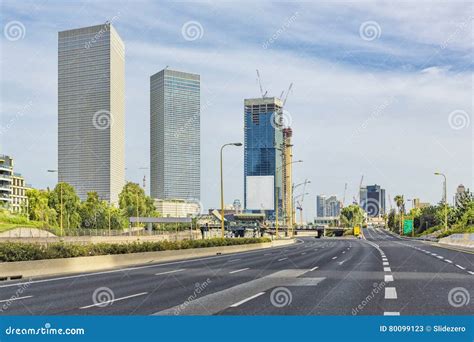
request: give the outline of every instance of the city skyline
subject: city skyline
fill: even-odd
[[[205,207],[217,206],[218,146],[228,141],[244,141],[240,115],[242,98],[258,97],[258,86],[255,81],[254,70],[258,67],[271,94],[276,95],[292,81],[296,84],[288,100],[288,109],[293,116],[295,158],[304,160],[304,168],[294,167],[294,182],[307,178],[312,180],[309,190],[313,198],[319,192],[342,194],[345,181],[349,184],[348,199],[358,192],[358,179],[362,173],[373,182],[382,183],[390,195],[403,194],[436,203],[441,197],[442,183],[432,172],[440,170],[448,175],[448,194],[453,194],[458,184],[472,181],[472,167],[462,167],[465,158],[472,155],[471,126],[457,128],[449,120],[456,111],[470,112],[469,76],[470,66],[465,34],[456,34],[463,26],[465,8],[460,4],[454,5],[448,16],[436,11],[429,16],[418,13],[414,17],[416,7],[400,6],[407,19],[397,21],[386,6],[376,9],[367,5],[370,17],[356,11],[353,19],[344,25],[343,20],[336,21],[338,40],[337,46],[324,34],[326,30],[311,29],[330,47],[325,54],[315,40],[304,33],[315,10],[328,11],[324,6],[276,6],[279,21],[252,28],[257,38],[246,44],[244,26],[251,21],[237,18],[246,10],[219,5],[212,7],[215,12],[226,15],[229,22],[242,28],[233,36],[227,28],[220,33],[198,7],[181,16],[172,6],[165,6],[159,21],[154,25],[145,12],[144,18],[151,26],[150,33],[142,36],[136,11],[118,3],[117,8],[90,4],[86,13],[63,14],[48,26],[33,21],[23,14],[21,5],[14,7],[7,3],[2,14],[3,21],[20,20],[25,27],[25,37],[17,42],[1,37],[9,47],[4,53],[5,61],[26,60],[21,69],[13,67],[3,71],[2,91],[7,99],[2,109],[2,152],[14,156],[27,180],[37,187],[54,186],[54,178],[41,171],[56,165],[55,154],[55,42],[57,31],[100,23],[118,16],[114,22],[127,45],[132,47],[127,52],[127,104],[126,145],[127,179],[140,183],[144,174],[130,166],[134,165],[147,167],[147,134],[142,133],[147,121],[147,76],[171,63],[172,69],[187,70],[201,74],[203,78],[203,90],[202,187],[209,190],[201,197]],[[226,151],[226,204],[236,198],[243,199],[243,150]],[[360,24],[373,19],[381,26],[380,38],[368,41],[359,36]],[[418,20],[427,25],[431,20],[443,23],[446,33],[406,30]],[[202,37],[197,39],[182,34],[184,23],[197,20],[202,27]],[[388,58],[382,68],[356,51],[355,46]],[[387,51],[393,52],[390,39],[404,42],[412,55],[407,55],[399,49],[389,59]],[[302,43],[309,48],[310,56],[304,60],[287,48]],[[314,202],[308,201],[304,208],[308,219],[314,216]],[[52,9],[39,7],[38,12],[48,18]],[[423,146],[421,157],[414,153],[413,146]],[[27,76],[32,74],[29,84],[19,85]],[[174,16],[176,24],[167,24],[170,13]],[[266,6],[262,5],[255,8],[256,13],[264,12]],[[336,146],[329,142],[338,136],[340,143]],[[284,31],[274,40],[274,35],[282,26]],[[27,133],[37,129],[40,133],[37,137]],[[388,154],[391,160],[376,159]],[[439,50],[441,57],[429,58]],[[153,35],[164,37],[159,41],[154,40]],[[427,89],[435,95],[427,98]],[[336,54],[336,47],[341,48],[342,54]],[[230,39],[224,43],[220,34]],[[177,60],[172,59],[174,55],[184,56]],[[314,26],[325,26],[317,21]],[[421,37],[427,43],[419,44]],[[352,7],[339,5],[345,10]],[[411,122],[413,117],[420,121]]]

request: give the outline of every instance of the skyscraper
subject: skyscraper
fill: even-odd
[[[385,214],[385,189],[382,189],[380,185],[374,184],[376,185],[369,185],[365,187],[360,189],[360,206],[366,211],[368,216],[373,217],[379,217]]]
[[[246,180],[248,176],[273,176],[275,193],[274,208],[277,206],[282,209],[282,157],[281,152],[283,141],[283,127],[279,127],[277,117],[282,109],[282,101],[274,97],[250,99],[244,99],[244,175]],[[247,182],[244,180],[245,207],[247,210]],[[267,216],[271,217],[275,215],[274,210],[267,210]]]
[[[106,24],[59,32],[58,39],[58,178],[60,182],[67,182],[74,186],[80,198],[85,199],[88,191],[96,191],[100,198],[114,203],[118,201],[118,194],[123,189],[125,174],[124,139],[125,130],[124,126],[125,50],[122,40],[111,24],[107,22]]]
[[[160,199],[185,199],[200,200],[200,75],[167,69],[164,69],[150,77],[150,150],[151,196]]]
[[[319,217],[325,217],[326,215],[326,196],[324,195],[317,195],[316,200],[316,216]]]

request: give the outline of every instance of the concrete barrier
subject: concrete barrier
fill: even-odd
[[[461,247],[465,248],[469,248],[474,250],[474,233],[463,233],[459,234],[453,234],[444,238],[441,238],[438,242],[438,243],[443,244]]]
[[[230,246],[212,247],[178,250],[110,255],[67,258],[38,260],[30,261],[8,262],[0,263],[0,277],[4,280],[50,276],[64,274],[82,273],[100,271],[119,267],[183,260],[220,254],[227,254],[281,246],[283,246],[294,243],[294,239],[276,240],[271,242]]]

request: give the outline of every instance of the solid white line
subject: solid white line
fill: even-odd
[[[261,292],[252,296],[240,301],[236,303],[231,305],[230,307],[237,307],[244,303],[249,301],[260,296],[264,294],[266,292]]]
[[[233,259],[231,260],[227,261],[229,262],[235,262],[240,260],[242,259]]]
[[[176,269],[178,270],[167,271],[159,273],[154,274],[156,275],[161,275],[174,273],[183,271],[186,269]]]
[[[383,266],[389,266],[389,262],[383,262]]]
[[[394,287],[386,287],[385,290],[385,299],[397,299],[397,295],[396,288]]]
[[[391,272],[391,268],[389,267],[384,267],[384,272]]]
[[[278,261],[283,261],[289,259],[286,257],[284,258],[278,259]]]
[[[437,256],[437,258],[442,259],[443,259],[445,258],[441,256]]]
[[[316,266],[312,268],[311,267],[310,271],[314,271],[314,270],[318,269],[318,266]]]
[[[394,275],[384,275],[384,282],[389,282],[394,281],[393,276]]]
[[[86,306],[81,307],[78,309],[84,309],[97,306],[101,307],[104,306],[104,307],[111,303],[112,303],[130,298],[131,298],[148,294],[148,292],[144,292],[140,293],[119,298],[110,300],[109,301],[101,302]]]
[[[384,312],[384,316],[398,316],[401,314],[398,312]]]
[[[19,300],[34,297],[31,295],[29,296],[17,297],[15,298],[13,297],[9,299],[4,300],[0,300],[0,303],[13,301],[15,300]]]
[[[444,261],[449,263],[453,263],[451,260],[447,259],[444,260]]]
[[[333,260],[338,258],[336,257],[338,256],[336,256],[332,258]]]
[[[240,272],[250,269],[248,268],[244,268],[242,269],[231,271],[228,273],[231,274]]]
[[[465,270],[465,268],[463,266],[456,264],[456,267],[461,268],[459,269]]]
[[[469,274],[474,275],[474,272],[472,271],[468,271]]]

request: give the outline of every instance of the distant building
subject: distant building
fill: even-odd
[[[326,196],[324,195],[317,195],[316,200],[316,216],[320,218],[326,216]]]
[[[455,206],[459,206],[459,201],[461,197],[466,191],[465,185],[461,184],[457,187],[456,192],[454,198],[454,204]]]
[[[339,216],[341,211],[342,205],[341,201],[336,198],[338,197],[334,195],[327,197],[324,195],[317,195],[316,200],[316,213],[318,218],[337,217]]]
[[[385,215],[385,189],[382,189],[380,185],[374,184],[376,185],[369,185],[360,189],[360,205],[366,212],[369,217],[377,217]]]
[[[4,208],[10,208],[11,202],[12,185],[13,165],[13,159],[6,155],[0,155],[0,206]]]
[[[201,205],[197,202],[178,199],[171,200],[155,199],[154,203],[156,210],[160,213],[162,217],[192,217],[199,216],[202,210]]]
[[[150,190],[151,197],[159,199],[190,199],[199,201],[200,195],[200,75],[168,69],[164,69],[150,77]]]
[[[431,206],[430,205],[430,203],[422,202],[421,202],[419,198],[413,198],[413,208],[418,209],[419,209]]]
[[[247,197],[247,177],[254,176],[273,176],[274,190],[274,209],[278,206],[280,215],[283,216],[282,203],[282,159],[281,150],[283,146],[283,127],[280,127],[279,115],[281,115],[283,104],[281,100],[275,97],[263,97],[265,98],[244,99],[244,209],[257,209],[255,208],[248,208]],[[266,210],[267,217],[271,218],[275,217],[275,210]]]
[[[241,201],[239,199],[235,199],[233,203],[233,207],[234,209],[236,214],[238,214],[242,213],[242,208]]]
[[[11,197],[11,211],[17,213],[26,213],[28,209],[28,197],[26,196],[26,192],[29,187],[26,183],[24,178],[21,174],[17,173],[13,173],[12,177],[12,181],[11,190],[12,188]]]
[[[109,22],[105,24],[59,32],[58,38],[58,182],[66,182],[74,186],[79,197],[85,201],[88,192],[95,191],[101,199],[114,203],[118,203],[118,197],[125,183],[125,46],[117,32]]]

